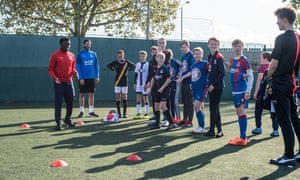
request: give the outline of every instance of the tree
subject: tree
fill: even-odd
[[[297,18],[296,23],[295,22],[297,28],[300,29],[300,12],[299,14],[300,8],[300,0],[282,0],[282,2],[287,2],[297,10],[298,14]]]
[[[180,0],[80,0],[7,0],[0,0],[0,13],[2,17],[0,21],[0,33],[11,32],[18,34],[28,34],[43,35],[48,34],[55,35],[59,33],[66,32],[70,35],[77,36],[80,29],[80,36],[85,36],[89,29],[102,26],[108,35],[120,35],[126,37],[134,37],[136,32],[139,31],[145,32],[146,29],[147,3],[150,2],[150,38],[156,33],[163,35],[167,34],[175,28],[174,19],[175,19]],[[80,22],[78,14],[79,7],[80,7]]]

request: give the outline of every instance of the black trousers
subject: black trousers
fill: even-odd
[[[300,143],[300,121],[298,117],[297,108],[295,101],[295,99],[292,95],[291,93],[288,93],[276,90],[277,89],[273,88],[273,96],[275,100],[275,107],[277,119],[281,129],[284,140],[284,155],[288,157],[289,158],[293,158],[294,156],[294,150],[295,140],[294,131],[296,135],[298,140],[298,143]]]
[[[194,109],[192,93],[190,85],[190,82],[185,82],[183,83],[182,84],[182,94],[183,110],[183,120],[193,121]]]
[[[262,116],[263,108],[261,103],[258,103],[260,102],[256,100],[255,103],[255,118],[256,128],[261,128],[262,122]]]
[[[222,131],[221,123],[220,108],[220,102],[223,90],[224,89],[215,89],[210,93],[209,94],[209,102],[210,120],[210,131],[214,131],[215,125],[217,128],[218,132]]]
[[[71,83],[62,83],[60,84],[54,83],[55,99],[55,120],[58,125],[60,125],[61,115],[61,111],[63,100],[64,98],[66,105],[66,113],[65,120],[68,121],[70,120],[72,114],[73,104],[74,94],[75,96],[74,90],[73,83],[69,82]]]

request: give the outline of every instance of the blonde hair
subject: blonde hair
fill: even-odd
[[[157,58],[161,58],[165,59],[165,54],[162,52],[158,52],[156,55]]]
[[[204,52],[202,48],[201,47],[197,47],[193,49],[193,53],[195,53],[197,51],[201,52],[202,56],[204,53]]]

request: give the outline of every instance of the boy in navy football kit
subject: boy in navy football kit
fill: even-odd
[[[192,123],[194,112],[192,92],[191,93],[190,82],[191,80],[190,75],[191,67],[194,62],[193,54],[192,53],[190,49],[190,44],[187,40],[183,40],[180,44],[180,48],[182,52],[184,55],[182,58],[182,64],[181,75],[179,79],[178,77],[178,83],[181,84],[182,99],[183,105],[183,120],[179,123],[185,127],[192,127]]]
[[[122,50],[118,50],[117,53],[117,60],[116,60],[112,62],[107,65],[107,68],[115,72],[116,73],[115,77],[114,86],[114,91],[116,95],[116,105],[119,116],[120,118],[121,116],[121,112],[120,105],[121,97],[122,95],[123,105],[123,118],[124,118],[128,117],[127,112],[127,103],[128,83],[128,72],[134,70],[135,68],[135,64],[125,59],[125,52]]]
[[[83,43],[84,45],[84,50],[79,53],[76,60],[76,68],[78,73],[79,79],[79,87],[80,91],[79,98],[80,109],[80,113],[78,117],[83,117],[84,111],[84,93],[88,93],[89,115],[91,116],[98,117],[98,116],[94,111],[94,100],[95,82],[99,83],[100,79],[99,78],[99,66],[97,56],[95,52],[90,50],[91,48],[91,40],[86,39]]]
[[[147,57],[147,52],[145,51],[140,51],[139,54],[139,61],[136,65],[135,69],[135,73],[134,88],[136,92],[136,116],[133,118],[137,119],[148,118],[149,108],[148,96],[148,92],[144,90],[144,87],[146,84],[149,73],[149,63],[150,62],[146,61]],[[141,106],[142,98],[143,97],[145,111],[144,109],[144,116],[141,115]]]
[[[154,97],[155,103],[155,113],[156,121],[153,123],[149,125],[151,129],[156,129],[160,128],[160,110],[162,110],[164,114],[167,118],[169,125],[166,130],[169,130],[173,128],[175,128],[175,124],[173,123],[171,115],[169,110],[167,107],[167,103],[170,91],[169,83],[171,82],[169,70],[168,66],[164,65],[165,58],[165,54],[161,52],[159,52],[156,56],[157,66],[154,70],[153,68],[151,83],[149,89],[149,90],[154,91],[152,92]]]
[[[286,7],[280,8],[275,11],[275,15],[277,16],[277,24],[280,30],[285,31],[284,33],[276,37],[275,44],[271,57],[272,57],[267,77],[272,77],[272,94],[274,101],[277,119],[281,129],[284,142],[284,154],[278,158],[270,160],[270,163],[278,165],[295,165],[295,161],[300,161],[300,151],[294,155],[295,137],[295,133],[300,146],[300,121],[297,112],[297,107],[295,103],[294,94],[296,86],[295,81],[298,76],[300,59],[300,38],[298,33],[294,29],[294,23],[296,19],[297,11],[292,7]]]
[[[224,80],[225,74],[224,58],[222,54],[218,51],[220,43],[219,40],[213,37],[208,40],[208,46],[210,50],[210,53],[208,57],[208,62],[209,66],[208,71],[208,77],[209,81],[208,88],[209,100],[210,122],[210,126],[209,130],[203,135],[210,136],[214,136],[217,138],[222,137],[223,135],[220,111],[220,102],[223,90],[225,86]],[[217,134],[215,134],[215,127],[217,127]]]
[[[252,134],[261,134],[262,132],[262,127],[261,129],[262,121],[262,113],[264,108],[263,107],[263,101],[262,101],[264,97],[260,96],[264,96],[265,90],[262,86],[263,86],[264,80],[266,77],[267,72],[269,67],[269,64],[271,60],[271,53],[267,52],[263,52],[261,55],[261,65],[258,69],[258,74],[255,91],[253,96],[256,101],[255,102],[255,120],[256,128],[252,130]],[[280,136],[278,130],[279,126],[276,117],[276,115],[273,102],[271,100],[270,105],[270,113],[272,121],[272,124],[273,130],[270,135],[274,137]]]
[[[248,122],[246,110],[248,107],[248,100],[250,99],[252,84],[253,86],[253,75],[250,64],[247,58],[243,55],[243,51],[244,45],[242,41],[236,38],[232,43],[233,50],[236,56],[230,60],[231,76],[232,92],[233,96],[234,104],[238,118],[239,127],[240,131],[240,136],[230,140],[229,143],[230,145],[239,146],[245,146],[249,143],[246,135],[247,125],[247,120]]]
[[[192,65],[190,75],[191,73],[191,86],[193,97],[194,103],[194,107],[196,114],[196,115],[198,122],[198,128],[194,129],[192,132],[195,134],[201,134],[205,133],[205,121],[204,106],[204,102],[207,94],[208,76],[208,66],[207,62],[202,60],[203,55],[204,53],[202,48],[198,47],[193,49],[193,56],[196,62]]]

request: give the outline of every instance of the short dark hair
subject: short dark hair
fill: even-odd
[[[243,41],[239,39],[235,39],[232,43],[232,46],[237,46],[238,44],[242,44],[243,47],[244,45]]]
[[[63,42],[67,41],[70,41],[70,38],[66,37],[62,37],[59,41],[60,46]]]
[[[90,39],[86,39],[83,41],[83,45],[84,44],[87,42],[91,42],[91,40]]]
[[[185,45],[189,47],[190,45],[189,41],[187,40],[182,40],[180,43],[180,47],[183,45]]]
[[[263,53],[261,54],[263,58],[268,60],[270,63],[271,59],[271,53],[268,51],[263,51],[265,52],[261,52]]]
[[[276,16],[282,18],[280,19],[287,18],[288,22],[291,24],[293,24],[295,22],[297,14],[296,9],[291,6],[285,6],[287,7],[278,8],[274,13]]]
[[[117,51],[117,54],[121,54],[125,55],[125,54],[124,50],[120,49]]]

